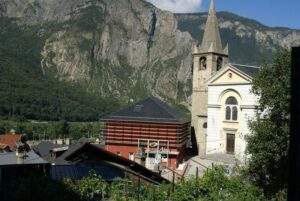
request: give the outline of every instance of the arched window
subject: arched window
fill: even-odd
[[[228,105],[226,108],[226,120],[230,120],[231,118],[231,109]]]
[[[217,60],[217,71],[218,71],[222,68],[223,62],[223,58],[222,57],[218,57]]]
[[[206,57],[201,57],[199,61],[199,70],[206,70],[207,65],[207,61]]]
[[[237,108],[235,105],[232,109],[232,120],[236,121],[237,120],[238,110],[237,112]]]
[[[235,97],[231,96],[227,98],[225,104],[228,105],[237,105],[238,103]]]
[[[238,103],[235,97],[231,96],[227,98],[225,102],[226,108],[225,115],[225,119],[228,120],[237,121],[238,117],[238,106],[237,108]]]

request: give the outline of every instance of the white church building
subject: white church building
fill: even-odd
[[[253,119],[257,113],[258,97],[251,93],[252,83],[253,76],[260,71],[258,67],[229,63],[228,45],[223,49],[221,40],[215,8],[214,1],[212,0],[209,11],[203,39],[201,45],[195,45],[193,48],[193,82],[192,105],[192,126],[195,133],[199,155],[202,157],[212,154],[222,154],[231,155],[242,163],[246,158],[245,152],[246,146],[245,136],[250,134],[249,127],[249,120]]]

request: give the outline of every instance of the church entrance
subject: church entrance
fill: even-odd
[[[227,133],[226,146],[226,150],[227,154],[234,154],[235,144],[235,135],[230,133]]]

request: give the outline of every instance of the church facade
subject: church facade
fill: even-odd
[[[225,48],[222,45],[215,8],[214,1],[212,0],[209,11],[202,43],[193,47],[193,82],[192,105],[192,126],[194,130],[196,138],[199,155],[203,157],[209,154],[231,154],[237,159],[242,162],[246,158],[245,153],[246,143],[245,136],[250,133],[248,124],[250,120],[254,118],[257,112],[258,97],[251,93],[252,83],[252,79],[260,68],[246,65],[232,64],[229,61],[229,57],[228,44]]]

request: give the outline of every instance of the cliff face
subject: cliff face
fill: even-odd
[[[273,53],[280,48],[288,48],[294,45],[300,45],[300,30],[295,30],[287,28],[273,27],[268,27],[254,20],[249,19],[227,12],[218,12],[218,17],[220,29],[223,45],[229,44],[229,53],[230,61],[243,64],[259,65],[263,61],[270,61]],[[176,14],[176,18],[178,21],[180,31],[186,31],[190,33],[194,39],[200,42],[203,35],[207,13],[199,13],[195,14]]]
[[[190,14],[177,15],[157,9],[153,5],[141,0],[0,0],[0,13],[1,17],[17,18],[20,25],[34,29],[43,42],[41,46],[41,67],[45,73],[52,71],[61,79],[82,84],[88,91],[106,96],[114,97],[123,101],[130,99],[136,100],[151,94],[159,96],[168,100],[176,100],[176,102],[187,101],[191,93],[191,70],[192,65],[191,50],[192,43],[199,41],[202,37],[204,24],[206,18],[205,14],[188,15]],[[266,27],[256,22],[230,14],[220,13],[221,34],[224,43],[229,42],[231,61],[241,63],[257,64],[261,56],[270,56],[274,50],[282,46],[300,43],[300,35],[299,31],[287,29],[274,29]]]

